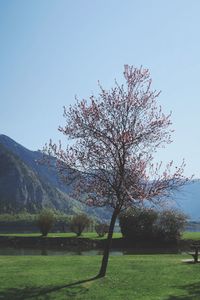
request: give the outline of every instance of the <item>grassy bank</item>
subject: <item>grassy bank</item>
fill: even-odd
[[[8,236],[25,237],[38,237],[42,235],[39,233],[10,233],[8,234],[0,234],[0,236]],[[81,238],[98,239],[104,239],[106,238],[106,234],[105,236],[100,238],[97,234],[96,232],[85,232],[79,237]],[[74,233],[50,233],[49,232],[48,237],[67,237],[76,237],[76,234]],[[113,238],[121,238],[122,236],[122,234],[120,233],[114,233],[113,236]]]
[[[0,236],[5,236],[30,237],[38,237],[42,235],[39,233],[10,233],[8,234],[0,234]],[[182,234],[182,239],[187,240],[185,239],[200,240],[200,232],[187,232],[187,231]],[[100,239],[104,239],[106,238],[106,234],[104,237],[100,238],[98,236],[96,232],[85,232],[79,237],[81,238]],[[76,237],[76,234],[71,232],[72,233],[50,233],[49,232],[48,237]],[[119,233],[114,233],[113,236],[113,238],[121,238],[123,234]]]
[[[187,239],[196,240],[200,240],[200,232],[184,232],[182,236],[182,239]]]
[[[13,299],[17,300],[22,299],[49,300],[83,299],[128,300],[173,300],[200,299],[200,278],[199,265],[189,264],[182,262],[182,259],[189,257],[182,255],[137,255],[133,256],[126,256],[110,257],[110,262],[107,277],[102,279],[98,279],[81,283],[76,282],[87,279],[97,274],[101,258],[101,256],[69,256],[55,257],[33,256],[0,256],[0,264],[1,268],[0,277],[0,299],[9,300]]]

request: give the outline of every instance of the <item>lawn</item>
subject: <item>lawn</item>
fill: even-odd
[[[39,233],[10,233],[8,234],[0,234],[0,236],[8,236],[25,237],[38,237],[42,235]],[[98,237],[97,233],[95,232],[85,232],[79,237],[82,238],[99,239],[105,239],[106,237],[106,235],[103,237],[102,238]],[[49,232],[48,237],[76,237],[76,234],[71,232],[72,233],[50,233]],[[114,233],[113,236],[113,238],[121,238],[122,236],[122,234],[120,233]]]
[[[4,234],[0,233],[0,236],[5,236],[30,237],[38,237],[42,235],[39,233],[10,233]],[[182,234],[182,239],[185,239],[200,240],[200,232],[187,232],[187,231]],[[96,232],[85,232],[79,237],[81,238],[100,239],[104,239],[106,238],[106,234],[103,238],[99,238]],[[49,232],[48,237],[76,237],[76,234],[71,232],[69,233],[50,233]],[[123,235],[119,232],[115,232],[113,235],[113,238],[121,238],[122,236]]]
[[[84,299],[115,300],[179,300],[200,299],[200,279],[199,264],[190,264],[182,262],[182,259],[190,257],[183,255],[129,255],[125,256],[111,256],[107,275],[104,279],[85,281],[97,274],[101,258],[101,256],[0,256],[0,264],[1,268],[0,277],[0,300],[20,300],[24,299],[47,300]],[[76,283],[82,280],[86,282]]]
[[[184,232],[182,236],[182,239],[187,239],[196,240],[200,240],[200,232]]]

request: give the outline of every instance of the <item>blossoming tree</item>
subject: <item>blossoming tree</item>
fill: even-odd
[[[107,91],[99,84],[100,91],[98,97],[92,95],[88,101],[76,99],[76,104],[64,109],[65,127],[59,127],[60,132],[73,141],[67,148],[63,149],[61,144],[57,145],[50,142],[44,152],[56,157],[58,169],[64,180],[73,184],[77,198],[91,206],[100,207],[112,207],[112,213],[107,240],[99,273],[97,277],[103,277],[106,273],[112,237],[116,219],[120,212],[130,206],[140,203],[151,202],[156,203],[165,197],[170,195],[171,191],[183,185],[187,179],[183,176],[184,162],[178,167],[174,167],[172,161],[164,168],[159,163],[153,164],[153,155],[158,148],[167,144],[171,143],[170,115],[165,115],[157,104],[157,99],[160,93],[152,90],[149,70],[125,65],[124,71],[125,85],[119,85],[116,81],[113,89]]]

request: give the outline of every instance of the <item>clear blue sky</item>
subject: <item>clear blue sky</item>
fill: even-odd
[[[160,149],[157,159],[166,161],[172,159],[179,164],[184,157],[187,163],[186,175],[194,174],[200,178],[200,101],[199,97],[200,79],[200,0],[176,0],[172,1],[150,0],[97,0],[28,0],[0,0],[0,132],[9,136],[31,150],[36,150],[40,148],[51,138],[57,142],[62,137],[57,130],[58,125],[63,125],[64,120],[62,116],[63,106],[73,102],[75,93],[79,98],[85,98],[93,92],[97,92],[97,79],[107,88],[112,87],[115,77],[121,82],[124,63],[136,66],[142,65],[150,69],[153,80],[153,87],[158,90],[163,90],[159,100],[165,112],[173,111],[172,121],[175,132],[173,136],[174,142],[165,149]]]

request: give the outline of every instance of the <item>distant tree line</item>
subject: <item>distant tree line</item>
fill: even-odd
[[[38,231],[44,236],[48,235],[49,231],[56,232],[74,232],[77,236],[81,235],[83,231],[96,231],[98,236],[102,237],[106,234],[108,229],[108,225],[97,220],[91,218],[87,215],[83,213],[79,213],[75,215],[69,215],[53,210],[49,208],[45,208],[36,214],[31,214],[25,211],[17,214],[0,214],[0,232],[5,233],[35,232]]]
[[[146,241],[157,242],[174,242],[180,239],[182,231],[184,230],[187,223],[187,217],[181,212],[173,210],[164,210],[160,211],[153,209],[141,207],[131,207],[119,215],[119,224],[123,238],[132,242]],[[97,236],[101,237],[105,236],[109,230],[109,225],[104,222],[100,222],[96,220],[91,219],[88,215],[81,213],[73,216],[69,216],[47,208],[44,209],[38,214],[33,215],[25,212],[20,214],[14,215],[5,214],[0,216],[0,226],[11,223],[13,230],[21,223],[28,232],[31,224],[35,226],[34,228],[38,229],[43,236],[47,236],[50,231],[67,232],[74,232],[77,236],[81,236],[84,231],[89,231],[96,230]]]

